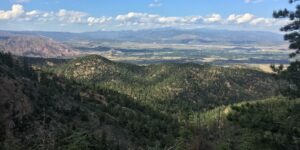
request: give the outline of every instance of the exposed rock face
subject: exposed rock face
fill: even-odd
[[[1,32],[0,33],[0,51],[9,52],[15,55],[23,56],[40,57],[70,57],[75,56],[80,54],[80,52],[69,47],[63,44],[48,38],[40,36],[30,35],[14,35],[8,34],[8,35]]]

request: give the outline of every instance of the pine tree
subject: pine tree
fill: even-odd
[[[280,29],[281,31],[286,32],[288,33],[284,35],[284,40],[289,41],[290,45],[289,44],[289,48],[295,50],[294,52],[290,54],[290,58],[293,58],[294,60],[287,69],[288,70],[282,71],[283,69],[282,65],[277,68],[273,66],[272,67],[273,70],[278,73],[281,78],[286,79],[289,83],[289,87],[283,92],[281,93],[284,95],[292,97],[290,98],[300,97],[300,63],[299,59],[300,51],[300,5],[296,5],[296,10],[293,11],[285,9],[277,11],[276,12],[275,10],[273,14],[274,18],[287,18],[291,21],[289,23]],[[296,3],[300,0],[290,0],[288,1],[292,4]]]

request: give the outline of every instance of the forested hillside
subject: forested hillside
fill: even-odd
[[[51,60],[30,59],[18,57],[13,57],[9,54],[0,53],[0,95],[1,99],[0,106],[0,141],[1,149],[124,149],[276,149],[296,149],[299,145],[299,100],[289,100],[284,97],[276,97],[264,100],[264,98],[276,95],[277,84],[271,75],[256,70],[237,68],[225,68],[207,65],[187,64],[165,64],[145,66],[138,66],[130,64],[112,62],[102,57],[94,55],[67,61],[52,60],[57,64],[51,66]],[[39,66],[31,65],[41,61],[46,62]]]
[[[0,54],[0,95],[1,99],[0,104],[0,149],[9,149],[13,150],[22,149],[136,149],[165,148],[173,145],[176,139],[179,135],[179,123],[175,119],[152,110],[151,108],[141,105],[133,101],[131,97],[108,89],[102,89],[91,86],[85,85],[50,74],[39,71],[33,72],[22,59],[15,59],[8,54]]]
[[[47,71],[69,79],[73,79],[84,84],[91,84],[96,87],[112,89],[124,94],[128,95],[138,102],[151,107],[158,111],[178,117],[186,116],[190,113],[206,108],[212,108],[219,105],[229,104],[246,100],[251,100],[263,98],[271,96],[275,94],[277,84],[271,75],[256,70],[228,67],[228,68],[206,65],[201,65],[189,63],[187,64],[163,64],[144,66],[138,66],[130,64],[120,63],[114,62],[100,56],[92,55],[73,60],[64,64],[45,68]]]

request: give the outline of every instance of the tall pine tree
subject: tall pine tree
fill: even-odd
[[[300,53],[300,6],[298,3],[295,10],[291,10],[285,9],[277,11],[276,12],[275,10],[273,14],[274,18],[289,19],[290,21],[287,25],[283,26],[280,30],[287,33],[284,36],[284,40],[288,41],[290,43],[289,48],[295,50],[294,52],[290,54],[290,58],[293,60],[288,68],[284,71],[282,66],[276,67],[272,66],[273,70],[280,74],[278,75],[289,82],[288,88],[281,94],[288,96],[292,98],[300,97],[300,63],[299,59]],[[289,0],[290,3],[293,4],[297,3],[300,0]]]

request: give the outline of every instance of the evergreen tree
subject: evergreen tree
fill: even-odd
[[[287,18],[291,21],[289,23],[280,29],[281,31],[286,32],[288,33],[284,35],[284,40],[289,41],[290,45],[289,44],[289,48],[295,50],[294,52],[290,54],[290,58],[294,60],[287,69],[288,70],[282,71],[283,69],[282,65],[277,68],[274,66],[272,66],[272,69],[279,74],[280,77],[287,80],[289,82],[289,86],[282,94],[289,96],[293,98],[298,97],[300,97],[300,63],[299,59],[300,51],[300,5],[296,5],[296,10],[293,11],[285,9],[277,11],[276,12],[275,10],[273,14],[274,18]],[[300,0],[289,0],[290,3],[293,4]]]

